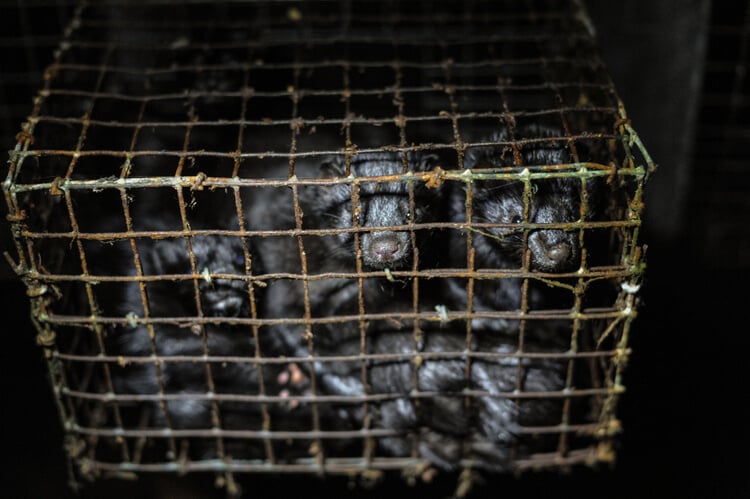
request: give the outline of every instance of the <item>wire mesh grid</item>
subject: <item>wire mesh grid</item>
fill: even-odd
[[[82,3],[60,44],[12,156],[3,187],[17,253],[10,264],[26,284],[39,344],[44,348],[75,477],[144,473],[216,471],[231,488],[234,472],[380,474],[391,469],[423,476],[437,470],[522,471],[613,461],[619,426],[616,409],[645,260],[639,236],[643,186],[653,166],[632,127],[597,51],[587,15],[578,1],[500,2],[330,1]]]

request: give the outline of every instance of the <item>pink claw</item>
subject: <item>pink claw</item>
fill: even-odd
[[[295,363],[291,363],[289,367],[291,374],[291,378],[293,383],[298,384],[302,383],[305,379],[305,375],[301,370]]]

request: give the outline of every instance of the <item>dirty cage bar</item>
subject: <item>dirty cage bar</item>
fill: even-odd
[[[643,186],[652,168],[597,51],[591,22],[577,1],[330,1],[297,2],[93,2],[80,5],[58,48],[18,139],[3,188],[16,245],[11,265],[26,284],[38,341],[45,353],[75,477],[148,472],[217,472],[231,485],[233,474],[247,472],[342,473],[473,469],[504,472],[612,462],[620,425],[615,415],[645,260],[639,238]]]

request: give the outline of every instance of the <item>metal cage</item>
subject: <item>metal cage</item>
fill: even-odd
[[[75,478],[159,472],[215,472],[231,483],[236,472],[378,474],[391,470],[475,470],[514,472],[614,461],[619,423],[616,412],[645,263],[640,237],[643,187],[654,166],[633,129],[597,50],[589,19],[580,2],[559,0],[439,2],[317,0],[306,2],[82,2],[62,39],[10,157],[10,171],[3,185],[15,247],[12,266],[26,285],[38,342],[45,353]]]

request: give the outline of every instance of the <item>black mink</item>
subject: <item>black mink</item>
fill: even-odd
[[[358,204],[353,206],[352,183],[298,186],[298,201],[303,214],[302,229],[336,231],[325,235],[312,234],[302,236],[307,276],[331,273],[356,273],[359,252],[363,272],[411,268],[417,251],[421,268],[430,265],[432,230],[409,227],[439,218],[442,202],[441,191],[427,188],[422,181],[413,181],[413,206],[410,201],[409,181],[397,177],[406,172],[426,172],[434,166],[437,157],[410,151],[405,157],[397,153],[364,153],[353,156],[349,161],[339,156],[327,157],[316,166],[299,161],[296,171],[298,177],[331,178],[394,176],[379,182],[361,180],[358,184]],[[316,393],[349,396],[362,395],[364,389],[360,361],[328,361],[326,357],[360,354],[362,326],[367,336],[385,327],[393,328],[392,320],[380,319],[362,322],[356,318],[360,313],[360,280],[355,277],[327,277],[307,280],[308,305],[302,279],[284,278],[271,280],[266,291],[264,311],[268,317],[303,319],[308,312],[313,319],[353,316],[351,320],[313,324],[309,329],[312,336],[313,351],[309,353],[308,328],[301,323],[264,326],[265,334],[283,339],[288,349],[300,357],[315,356],[313,370],[317,385]],[[361,279],[362,307],[364,313],[411,313],[412,285],[408,280],[392,279],[387,276],[372,276]],[[288,188],[266,188],[252,195],[249,218],[262,229],[286,230],[295,228],[292,194]],[[303,274],[298,240],[290,234],[258,238],[257,245],[267,273]],[[329,429],[345,429],[361,422],[363,415],[356,404],[321,405],[322,425]],[[359,248],[355,243],[358,232]],[[407,320],[402,327],[410,327]]]
[[[529,439],[521,431],[524,427],[559,424],[562,412],[562,397],[513,397],[513,392],[560,392],[565,386],[567,361],[524,356],[529,353],[564,353],[570,346],[570,320],[541,318],[522,321],[475,316],[471,321],[472,342],[470,350],[483,354],[474,356],[468,370],[466,357],[422,360],[418,371],[419,389],[440,392],[439,397],[414,400],[401,398],[382,405],[381,418],[384,424],[408,429],[420,436],[419,452],[439,467],[455,470],[463,458],[477,461],[477,466],[497,470],[509,470],[511,456],[519,457],[552,442],[546,438]],[[544,228],[544,224],[570,224],[581,219],[582,180],[574,177],[532,180],[527,188],[522,181],[475,180],[472,185],[472,245],[475,253],[474,268],[478,270],[521,270],[527,257],[529,271],[556,274],[578,270],[581,254],[580,229],[570,230],[563,226]],[[517,130],[517,136],[540,139],[520,146],[514,162],[512,151],[501,146],[476,148],[467,153],[464,166],[473,169],[562,164],[575,161],[565,142],[553,140],[563,134],[555,128],[543,125],[530,125]],[[532,279],[525,287],[521,278],[473,279],[473,314],[520,310],[525,292],[529,309],[566,309],[572,307],[572,293],[557,291]],[[425,333],[424,351],[464,351],[466,347],[466,326],[455,320],[441,331]],[[384,379],[400,393],[410,393],[414,367],[407,363],[393,363],[374,369],[373,380]],[[448,310],[468,310],[468,281],[465,277],[442,279],[442,300]],[[450,267],[459,268],[467,266],[467,238],[456,229],[449,234]],[[466,224],[466,193],[454,184],[449,193],[450,220]],[[588,209],[585,220],[593,218],[599,203],[598,181],[586,181]],[[385,442],[389,451],[402,456],[409,444],[406,440],[396,438]],[[472,398],[470,404],[464,404],[463,390],[476,390],[490,394]],[[502,142],[509,139],[508,130],[503,130],[490,137],[490,141]],[[513,354],[496,359],[486,354]],[[543,226],[523,229],[530,224]],[[582,146],[578,154],[586,154]]]
[[[493,342],[491,347],[477,337],[472,342],[472,351],[484,354],[473,356],[466,351],[466,334],[452,326],[426,328],[417,352],[411,334],[399,331],[383,331],[372,340],[375,353],[411,354],[408,358],[374,361],[370,367],[370,384],[373,393],[388,394],[394,397],[376,405],[375,416],[376,426],[399,431],[404,435],[380,438],[381,449],[388,455],[410,456],[414,444],[419,455],[443,470],[457,470],[464,460],[471,460],[476,468],[497,471],[509,471],[512,466],[513,448],[523,453],[525,444],[520,438],[521,427],[548,419],[553,412],[559,420],[554,404],[542,402],[531,404],[519,403],[512,395],[519,386],[525,391],[540,392],[558,390],[563,373],[558,365],[543,360],[519,359],[512,345]],[[487,357],[489,353],[506,354],[500,358]],[[430,393],[420,397],[419,392]]]
[[[252,361],[258,348],[262,357],[288,356],[281,343],[269,337],[260,337],[257,344],[251,326],[230,321],[251,317],[251,300],[246,250],[252,259],[251,273],[262,273],[259,256],[250,240],[234,236],[196,234],[190,237],[140,238],[136,241],[143,275],[147,277],[176,276],[172,279],[149,280],[145,284],[145,300],[138,282],[129,282],[101,294],[100,305],[106,315],[129,318],[130,324],[114,326],[107,336],[107,352],[112,355],[147,358],[154,354],[159,356],[161,362],[132,362],[112,367],[112,376],[115,394],[168,395],[166,402],[155,401],[151,406],[152,426],[182,429],[208,430],[216,426],[225,429],[262,430],[264,423],[264,411],[275,422],[273,429],[288,429],[300,412],[293,401],[269,402],[264,407],[257,401],[217,401],[214,406],[207,396],[213,393],[221,396],[261,394],[261,379],[265,394],[270,396],[303,395],[307,389],[307,379],[289,375],[297,366],[280,363],[261,366]],[[141,224],[141,229],[172,231],[177,226],[160,195],[142,195],[132,214],[134,221]],[[261,457],[265,451],[259,441],[237,439],[225,442],[225,451],[236,457]],[[193,458],[216,458],[215,439],[210,437],[192,438],[190,451]],[[122,247],[116,262],[96,260],[96,251],[92,251],[94,265],[112,272],[112,265],[123,265],[123,275],[133,275],[131,252]],[[204,215],[218,217],[215,221],[196,220],[195,229],[219,225],[227,214],[217,205],[211,210],[204,210]],[[202,355],[246,358],[223,362],[205,362]],[[256,303],[261,303],[262,289],[253,284]],[[189,356],[196,360],[169,360],[170,356]],[[151,326],[139,321],[147,317],[154,320]]]

